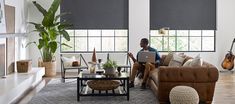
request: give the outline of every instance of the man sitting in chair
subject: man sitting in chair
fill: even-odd
[[[137,54],[137,59],[133,57],[133,54],[129,52],[128,54],[129,56],[133,61],[134,62],[131,75],[130,79],[131,83],[130,82],[129,87],[134,87],[134,83],[135,77],[137,73],[137,72],[139,69],[140,68],[143,66],[144,66],[144,72],[143,81],[141,87],[143,89],[147,88],[146,87],[146,82],[149,75],[149,73],[150,71],[155,69],[155,66],[159,64],[160,62],[160,56],[157,50],[149,46],[148,45],[148,39],[146,38],[142,38],[140,42],[140,47],[142,48]],[[138,59],[141,52],[154,52],[155,54],[155,62],[139,62],[139,59]]]

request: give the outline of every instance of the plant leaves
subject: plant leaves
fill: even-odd
[[[36,29],[39,29],[41,26],[42,25],[37,23],[31,22],[29,22],[29,23],[34,25]]]
[[[68,41],[70,41],[70,37],[68,33],[66,32],[68,31],[63,30],[59,32],[61,33],[59,34],[62,34],[64,38]]]
[[[57,36],[62,36],[68,41],[70,41],[70,37],[66,30],[65,29],[72,25],[70,25],[63,22],[62,21],[58,22],[56,21],[62,16],[67,14],[69,13],[62,13],[58,15],[56,15],[56,11],[57,11],[59,6],[61,2],[61,0],[53,0],[53,2],[47,12],[41,5],[40,5],[35,1],[33,1],[33,3],[36,7],[43,15],[44,17],[40,24],[32,22],[29,23],[32,24],[35,26],[35,30],[38,32],[40,37],[38,41],[39,41],[38,44],[35,42],[27,43],[29,44],[33,43],[37,45],[37,47],[40,51],[43,58],[43,60],[51,60],[58,47],[60,43],[57,43],[56,40]],[[72,47],[64,43],[60,44],[68,47]]]
[[[53,28],[48,31],[50,36],[51,41],[52,40],[55,40],[57,37],[57,32],[55,28]]]
[[[27,43],[25,47],[27,47],[32,44],[33,44],[37,45],[35,41],[33,42],[31,42]]]
[[[43,39],[39,39],[38,49],[41,49],[44,45],[44,40]]]
[[[43,15],[44,17],[47,13],[47,11],[39,4],[35,1],[32,1],[33,3],[37,8]]]
[[[62,46],[63,45],[64,46],[68,46],[66,47],[72,48],[72,46],[68,45],[69,44],[58,42],[58,41],[56,42]]]
[[[68,29],[66,28],[73,26],[71,24],[63,23],[61,23],[58,27],[58,28],[60,31],[63,30]]]
[[[34,25],[42,25],[37,23],[32,22],[27,22]]]
[[[43,41],[44,39],[44,47],[48,46],[48,43],[50,40],[49,36],[46,34],[41,34],[42,36]]]
[[[56,23],[53,23],[52,27],[53,25],[53,27],[61,24],[63,22],[54,22]]]
[[[52,26],[54,22],[55,16],[56,11],[57,11],[60,4],[61,0],[54,0],[49,9],[47,13],[44,17],[42,22],[43,26],[48,27]]]
[[[71,13],[62,13],[58,15],[55,17],[55,22],[61,17],[65,15],[69,14]]]
[[[61,45],[68,46],[66,47],[73,48],[71,46],[64,43],[61,43]]]
[[[50,47],[52,53],[56,53],[55,52],[57,49],[57,42],[55,41],[53,41],[49,43],[49,47]]]
[[[105,69],[106,68],[116,68],[117,66],[116,62],[111,60],[107,60],[106,63],[103,64],[103,68]]]
[[[29,22],[29,23],[34,25],[37,32],[40,32],[40,34],[44,34],[44,33],[47,34],[47,32],[41,24],[38,24],[33,22]],[[42,35],[40,35],[40,36],[41,36]]]

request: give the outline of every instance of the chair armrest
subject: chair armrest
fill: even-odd
[[[216,67],[173,67],[165,66],[161,66],[157,69],[159,70],[158,72],[159,82],[181,82],[200,83],[211,82],[215,82],[217,81],[219,76],[218,71]]]
[[[64,70],[75,69],[88,69],[88,67],[86,66],[79,66],[77,67],[64,67]]]

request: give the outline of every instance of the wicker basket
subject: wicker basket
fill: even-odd
[[[109,90],[113,90],[117,88],[120,84],[118,81],[110,80],[90,80],[92,81],[88,81],[87,83],[90,88],[94,90],[102,90],[100,91]]]
[[[30,60],[19,60],[21,61],[17,61],[17,72],[22,73],[31,71],[32,65],[32,61]]]

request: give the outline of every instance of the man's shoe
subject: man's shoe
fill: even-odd
[[[130,88],[134,87],[134,83],[129,83],[129,88]]]

